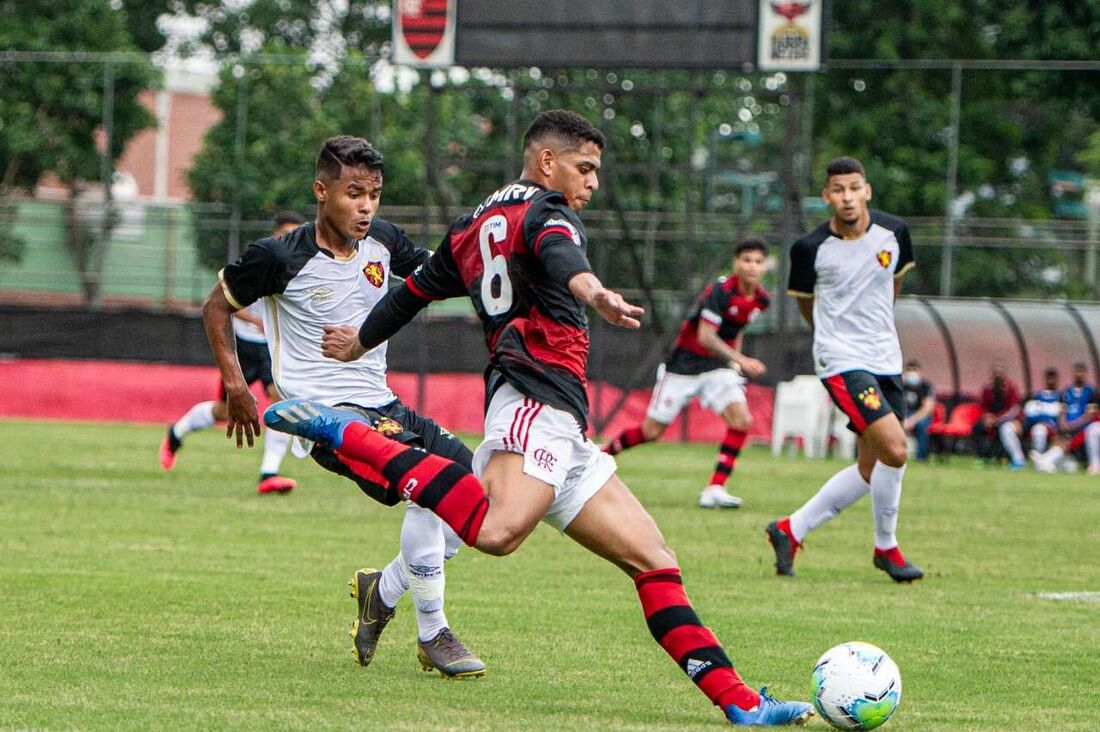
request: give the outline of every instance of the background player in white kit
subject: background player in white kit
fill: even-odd
[[[232,321],[238,356],[244,376],[249,384],[261,381],[269,398],[276,401],[279,397],[274,387],[261,303],[257,302],[244,309],[235,312]],[[171,424],[159,450],[160,466],[167,471],[173,468],[185,435],[193,431],[209,428],[228,417],[224,384],[219,381],[219,399],[194,404],[177,422]],[[262,494],[277,493],[284,494],[296,488],[295,480],[277,474],[290,443],[287,435],[271,430],[265,434],[257,492]],[[295,212],[280,212],[274,219],[275,228],[271,236],[280,237],[304,223],[304,218]]]
[[[873,564],[899,583],[923,578],[923,571],[906,560],[898,547],[896,531],[903,478],[907,459],[907,441],[903,426],[904,402],[901,380],[902,356],[894,319],[894,305],[904,275],[914,265],[911,238],[903,220],[868,208],[872,193],[861,162],[848,156],[830,161],[823,196],[834,212],[831,219],[797,241],[792,247],[789,293],[797,297],[800,311],[813,330],[814,367],[836,405],[849,417],[849,427],[859,435],[857,463],[838,472],[805,504],[789,516],[770,523],[766,531],[775,551],[777,575],[794,576],[793,559],[806,535],[870,492],[874,523]]]

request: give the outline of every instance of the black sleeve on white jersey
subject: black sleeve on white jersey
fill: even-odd
[[[791,248],[791,264],[788,288],[788,293],[799,297],[813,297],[816,280],[815,260],[818,246],[800,238]]]
[[[700,318],[713,325],[717,328],[721,326],[723,315],[726,309],[728,294],[721,285],[722,279],[708,286],[700,299]]]
[[[899,276],[903,274],[915,265],[915,261],[910,234],[907,226],[902,222],[900,226],[894,231],[899,247],[899,253],[898,260],[895,270],[895,276]]]
[[[587,239],[583,224],[573,211],[569,208],[563,195],[554,190],[540,195],[528,210],[524,220],[525,240],[530,250],[538,259],[552,281],[567,285],[570,279],[577,274],[593,270],[586,256]]]
[[[264,296],[282,293],[295,272],[301,269],[301,264],[291,272],[291,251],[284,240],[288,237],[262,239],[250,245],[236,261],[225,266],[219,273],[219,279],[227,299],[236,309],[243,309]]]
[[[416,245],[402,228],[382,219],[374,219],[370,225],[369,235],[380,242],[389,250],[391,258],[390,263],[392,273],[399,277],[407,277],[419,266],[427,261],[431,255],[430,251]]]

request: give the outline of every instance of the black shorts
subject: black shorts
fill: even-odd
[[[258,343],[237,338],[236,345],[238,358],[246,383],[250,385],[257,381],[261,381],[266,390],[273,382],[270,354],[266,343]],[[225,402],[227,397],[223,383],[219,383],[219,390],[220,401]]]
[[[463,442],[429,418],[419,415],[397,399],[383,407],[369,408],[349,403],[336,405],[359,412],[379,432],[399,442],[423,448],[427,452],[449,459],[469,470],[472,464],[472,452]],[[315,444],[310,456],[324,468],[354,481],[365,494],[386,505],[395,505],[402,500],[397,491],[388,489],[385,479],[368,465],[339,455],[326,446]]]
[[[821,379],[835,404],[849,419],[848,428],[861,436],[869,425],[892,412],[900,421],[905,419],[904,394],[900,375],[877,375],[863,370],[854,370],[845,372]]]

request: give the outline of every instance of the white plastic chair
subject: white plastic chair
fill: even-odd
[[[828,431],[830,401],[827,392],[816,376],[802,375],[777,385],[773,412],[772,435],[772,454],[778,456],[787,440],[793,438],[801,438],[804,454],[808,457],[819,457],[824,455]]]

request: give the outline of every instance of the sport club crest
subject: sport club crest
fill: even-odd
[[[374,286],[380,288],[383,286],[385,279],[385,273],[382,263],[378,261],[372,261],[364,266],[363,273],[367,280]]]
[[[400,434],[403,430],[402,425],[398,422],[390,417],[382,416],[378,420],[374,427],[376,431],[383,435],[390,437]]]
[[[822,40],[822,0],[758,0],[758,67],[764,71],[777,70],[810,71],[820,68]]]
[[[458,0],[396,0],[393,21],[393,42],[395,63],[421,67],[438,67],[451,66],[454,62],[455,9]]]
[[[882,250],[877,253],[876,258],[881,267],[888,268],[892,262],[893,258],[892,253],[887,250]]]
[[[881,406],[881,400],[875,387],[869,387],[859,394],[859,398],[866,408],[870,410],[878,410]]]

